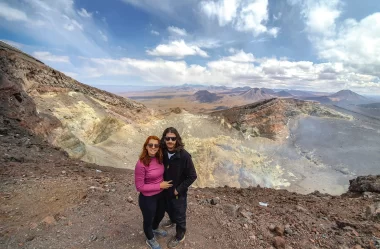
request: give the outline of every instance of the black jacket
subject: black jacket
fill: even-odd
[[[166,191],[169,197],[174,197],[174,190],[175,188],[180,195],[186,195],[188,189],[192,183],[196,180],[197,176],[195,168],[190,154],[186,150],[182,149],[174,154],[169,160],[167,150],[164,150],[164,160],[163,162],[165,167],[164,176],[164,180],[167,181],[172,180],[173,186]]]

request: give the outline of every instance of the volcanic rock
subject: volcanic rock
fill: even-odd
[[[375,176],[373,175],[369,175],[371,176],[360,176],[356,178],[349,181],[350,182],[349,191],[352,192],[357,192],[361,193],[366,192],[373,192],[380,193],[380,177],[379,175]]]

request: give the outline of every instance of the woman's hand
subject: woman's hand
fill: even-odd
[[[160,183],[160,188],[163,189],[167,189],[173,186],[172,183],[171,185],[172,180],[168,181],[164,181]]]

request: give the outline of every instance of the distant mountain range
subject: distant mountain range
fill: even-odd
[[[321,103],[328,104],[357,104],[371,103],[371,100],[350,90],[342,90],[330,95],[317,97],[307,97],[302,99],[317,101]]]
[[[210,93],[209,91],[205,90],[199,90],[201,91],[197,91],[191,98],[193,100],[195,100],[201,103],[211,103],[218,100],[222,98],[222,97],[214,93]]]
[[[371,102],[371,100],[350,90],[342,90],[338,92],[328,95],[322,96],[317,96],[310,92],[301,91],[293,90],[288,90],[274,91],[273,89],[263,88],[253,88],[247,86],[243,87],[239,87],[230,89],[226,92],[219,92],[219,96],[215,93],[210,92],[206,90],[202,90],[198,91],[191,98],[202,103],[211,103],[222,98],[222,94],[233,94],[233,96],[244,99],[246,101],[255,102],[267,99],[276,98],[294,98],[298,99],[314,101],[319,102],[325,104],[367,104]],[[223,89],[217,88],[219,90]]]
[[[232,88],[231,91],[236,92],[242,92],[247,91],[253,88],[250,88],[252,87],[246,86],[244,87],[240,87]]]
[[[357,105],[362,104],[367,104],[375,101],[349,90],[342,90],[332,94],[321,92],[299,90],[281,89],[259,88],[252,88],[248,86],[231,88],[232,87],[220,86],[211,86],[195,84],[182,84],[184,85],[161,88],[160,91],[177,91],[196,92],[195,97],[191,98],[202,103],[210,103],[219,99],[228,94],[232,97],[240,97],[245,100],[254,102],[272,98],[293,98],[319,102],[325,104],[353,104]],[[216,91],[219,95],[212,93]]]
[[[281,91],[273,94],[279,97],[292,97],[294,96],[290,93],[286,91],[283,90]]]
[[[270,94],[266,92],[267,91],[259,88],[253,88],[241,94],[241,97],[246,100],[249,100],[253,102],[259,101],[261,100],[273,98],[273,95]]]
[[[356,93],[350,90],[342,90],[338,92],[329,96],[330,98],[338,101],[368,101],[368,99],[367,98]]]
[[[159,89],[161,91],[197,91],[201,90],[218,91],[228,90],[229,88],[225,86],[212,86],[208,85],[190,84],[182,84],[184,85],[174,86],[166,86]]]

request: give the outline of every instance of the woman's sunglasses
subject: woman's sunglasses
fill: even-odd
[[[150,144],[147,144],[149,148],[154,148],[152,147],[157,148],[161,147],[160,146],[159,144],[154,144],[148,143]]]
[[[168,141],[173,140],[171,141],[176,141],[177,137],[165,137],[165,140]]]

